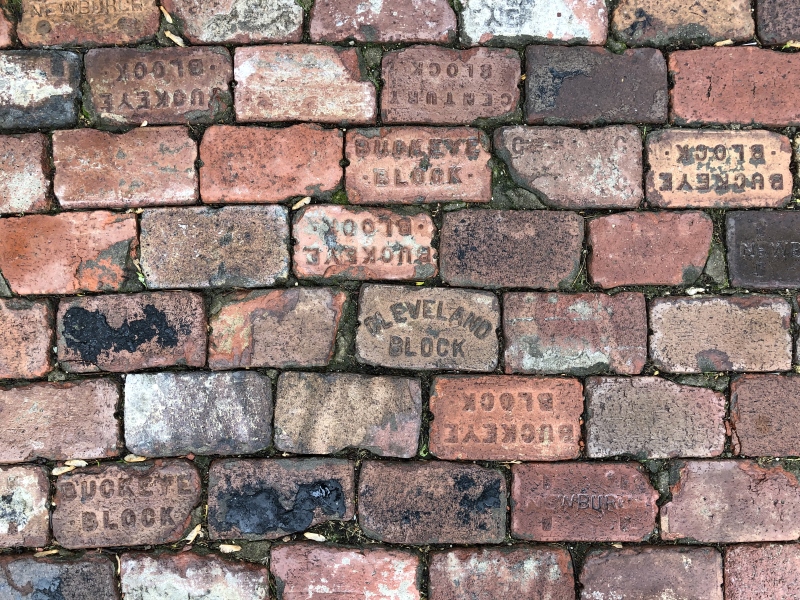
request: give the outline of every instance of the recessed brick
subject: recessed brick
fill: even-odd
[[[51,349],[53,338],[53,309],[47,301],[30,301],[19,299],[0,299],[0,380],[19,378],[31,379],[43,376],[51,369]]]
[[[792,0],[756,0],[756,11],[758,36],[762,43],[769,45],[777,45],[800,40],[800,7]]]
[[[354,463],[338,459],[224,459],[213,462],[209,474],[208,516],[210,536],[214,539],[274,539],[285,535],[303,531],[315,525],[332,520],[349,521],[354,515],[355,486]]]
[[[361,467],[358,496],[358,518],[361,528],[368,537],[390,543],[423,545],[432,544],[482,544],[503,542],[506,529],[506,481],[499,471],[474,465],[448,462],[416,462],[408,463],[365,461]]]
[[[0,48],[8,48],[12,46],[14,42],[13,37],[14,25],[2,10],[0,10]]]
[[[94,379],[89,381],[58,383],[39,383],[0,391],[0,411],[6,425],[0,433],[0,461],[8,463],[24,462],[42,458],[53,460],[82,459],[95,459],[116,456],[122,445],[119,425],[114,415],[120,398],[119,389],[113,381],[105,379]]]
[[[500,320],[498,300],[494,294],[480,291],[442,288],[425,288],[379,285],[364,285],[361,290],[359,305],[359,326],[356,339],[356,357],[361,363],[398,368],[425,369],[458,369],[468,371],[492,371],[497,364],[498,342],[496,331]]]
[[[175,365],[200,367],[205,365],[206,347],[206,323],[203,299],[200,295],[186,292],[158,292],[130,295],[111,295],[65,299],[60,302],[57,321],[58,345],[58,358],[62,368],[69,372],[93,372],[98,370],[120,372]]]
[[[130,262],[137,248],[137,227],[135,215],[96,211],[53,215],[33,215],[17,218],[0,219],[0,270],[13,292],[21,295],[44,294],[73,294],[77,292],[120,291],[133,276]]]
[[[582,385],[577,379],[545,378],[495,375],[491,376],[440,376],[435,378],[431,389],[430,406],[434,419],[430,426],[430,452],[439,458],[451,460],[525,460],[535,461],[576,459],[580,454],[581,416],[583,409]]]
[[[362,70],[360,50],[317,45],[294,44],[281,46],[241,47],[236,50],[234,59],[237,88],[235,99],[236,119],[240,122],[265,121],[311,121],[346,125],[374,123],[376,118],[376,88]]]
[[[178,541],[186,532],[191,521],[191,512],[200,501],[201,483],[199,473],[191,462],[180,460],[158,460],[153,462],[130,464],[111,463],[82,469],[57,477],[54,503],[56,507],[51,519],[54,536],[61,546],[72,549],[137,545],[156,545]]]
[[[742,545],[730,546],[726,549],[725,560],[725,600],[760,600],[764,598],[791,598],[800,597],[800,548],[795,544],[770,544],[768,545]]]
[[[555,208],[579,209],[590,208],[636,208],[642,200],[642,144],[640,131],[635,126],[615,126],[585,130],[562,127],[537,127],[515,126],[501,128],[495,131],[494,144],[498,153],[508,166],[510,174],[516,183],[536,193],[544,203]]]
[[[591,293],[569,294],[517,292],[505,294],[503,329],[506,341],[505,364],[507,373],[566,373],[581,375],[609,371],[629,375],[640,374],[647,357],[647,316],[644,296],[639,293],[620,293],[613,296]]]
[[[60,594],[62,598],[73,600],[118,600],[119,596],[115,579],[115,567],[111,559],[102,555],[93,553],[84,555],[78,559],[68,560],[49,558],[35,558],[29,555],[7,556],[0,558],[0,597],[12,600],[35,600],[52,597],[53,593]]]
[[[621,54],[615,54],[603,48],[583,47],[531,46],[526,49],[527,78],[526,120],[532,124],[547,124],[582,125],[612,123],[663,123],[667,121],[668,103],[667,65],[660,51],[648,48],[628,50]]]
[[[285,290],[260,291],[248,293],[236,292],[224,299],[221,308],[210,319],[209,367],[213,369],[226,369],[270,366],[278,368],[324,366],[330,362],[346,296],[344,292],[337,293],[331,288],[301,288]]]
[[[385,53],[382,62],[382,74],[385,84],[382,90],[381,105],[381,116],[384,123],[467,124],[479,119],[510,117],[517,110],[519,98],[518,83],[522,68],[519,57],[515,50],[481,48],[457,50],[435,46],[414,46]]]
[[[786,371],[791,369],[792,354],[790,328],[791,308],[787,301],[777,296],[731,296],[702,298],[657,298],[650,303],[650,355],[657,368],[674,373],[692,373],[720,371]]]
[[[659,495],[652,487],[642,467],[634,463],[575,463],[550,464],[518,464],[512,466],[511,528],[513,537],[542,541],[613,541],[638,542],[647,539],[654,529]]]
[[[768,289],[781,289],[800,286],[800,217],[792,211],[737,211],[728,213],[726,217],[727,255],[732,285],[739,287],[750,287]]]
[[[12,466],[10,467],[0,467],[0,548],[23,546],[33,547],[47,545],[50,539],[48,506],[49,484],[46,470],[39,466]]]
[[[285,128],[240,127],[220,125],[211,127],[205,132],[200,147],[200,155],[203,165],[200,171],[201,192],[203,203],[252,203],[279,202],[295,196],[328,194],[340,184],[342,177],[342,132],[338,129],[326,129],[314,124],[301,124]]]
[[[257,373],[240,371],[223,373],[168,373],[128,374],[125,379],[125,400],[124,413],[125,439],[127,448],[136,455],[152,457],[185,455],[191,453],[201,455],[249,454],[269,448],[272,435],[272,391],[269,379]]]
[[[800,442],[797,438],[797,432],[800,427],[800,376],[766,374],[764,375],[741,375],[731,382],[731,419],[733,448],[736,453],[747,456],[800,456]]]
[[[0,215],[9,214],[46,212],[52,207],[48,197],[49,185],[49,163],[46,137],[39,133],[10,136],[0,136]]]
[[[219,209],[201,208],[181,208],[146,210],[142,214],[140,226],[142,271],[148,288],[265,287],[287,279],[289,269],[289,230],[287,209],[281,206],[232,206]]]

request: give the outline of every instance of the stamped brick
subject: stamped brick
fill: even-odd
[[[223,373],[162,373],[130,374],[125,377],[125,395],[124,418],[126,447],[136,455],[150,457],[177,456],[189,454],[207,455],[244,454],[258,452],[269,447],[272,435],[271,425],[273,409],[271,382],[259,373],[239,371]]]
[[[756,7],[758,37],[762,43],[769,45],[777,45],[800,40],[800,7],[792,0],[756,0]]]
[[[448,462],[418,462],[406,463],[367,461],[362,464],[359,483],[358,502],[359,525],[368,537],[390,543],[427,545],[432,544],[482,544],[503,542],[506,530],[506,481],[499,471],[474,465]]]
[[[0,548],[23,546],[33,547],[46,545],[50,541],[48,503],[49,483],[46,471],[42,466],[20,466],[0,467]]]
[[[376,95],[375,86],[362,70],[360,50],[317,45],[295,44],[280,46],[241,47],[236,50],[234,59],[237,88],[235,99],[236,119],[240,122],[265,121],[311,121],[346,125],[374,123],[376,118]]]
[[[110,558],[94,553],[84,555],[78,559],[68,560],[49,558],[35,558],[29,555],[11,555],[0,558],[0,596],[9,600],[37,600],[41,598],[53,598],[53,593],[60,594],[61,598],[73,600],[118,600],[119,596],[115,579],[115,566]]]
[[[6,15],[3,10],[0,10],[0,49],[13,47],[14,40],[13,37],[14,25],[10,19]]]
[[[213,369],[228,369],[270,366],[275,368],[325,366],[332,359],[338,327],[346,297],[344,292],[336,293],[332,288],[309,288],[302,287],[286,290],[260,291],[248,293],[236,292],[224,299],[221,308],[210,319],[209,367]]]
[[[493,293],[479,291],[439,288],[425,288],[379,285],[364,285],[361,291],[359,305],[359,326],[356,339],[356,357],[361,363],[398,368],[423,369],[458,369],[468,371],[491,371],[497,366],[498,342],[496,331],[500,320],[498,299]]]
[[[725,600],[760,600],[764,597],[786,599],[800,597],[800,548],[795,544],[769,544],[767,545],[737,545],[728,547],[725,556]]]
[[[248,287],[271,286],[286,279],[289,272],[289,230],[287,209],[280,206],[232,206],[219,209],[201,208],[176,208],[144,210],[140,225],[141,251],[141,265],[147,287],[151,289],[171,288]]]
[[[741,375],[731,382],[731,420],[733,450],[738,454],[749,456],[800,456],[800,444],[796,433],[800,427],[800,376],[788,375],[764,374],[766,375]]]
[[[382,62],[382,74],[385,82],[381,99],[381,114],[383,123],[467,124],[479,119],[509,117],[517,111],[519,96],[518,84],[521,68],[519,56],[514,50],[482,48],[462,50],[420,45],[385,53]]]
[[[206,323],[203,298],[198,294],[186,292],[157,292],[131,295],[111,295],[65,299],[60,302],[57,321],[58,347],[58,358],[62,368],[69,372],[87,372],[102,371],[125,372],[172,365],[204,367],[206,354]]]
[[[511,528],[513,537],[542,541],[611,541],[638,542],[647,539],[654,529],[659,495],[652,487],[642,467],[634,463],[575,463],[550,464],[518,464],[512,466]]]
[[[155,124],[211,123],[226,114],[233,105],[229,85],[233,77],[230,54],[226,48],[190,48],[171,47],[149,50],[118,48],[91,50],[84,56],[87,92],[84,98],[84,109],[101,124],[111,126],[138,125],[144,122]]]
[[[739,287],[750,287],[768,289],[780,289],[800,287],[800,216],[793,211],[763,211],[753,212],[737,211],[726,214],[727,256],[732,285]]]
[[[666,208],[749,208],[764,207],[775,208],[784,206],[791,199],[792,177],[790,166],[792,151],[790,140],[784,136],[770,131],[723,131],[668,129],[648,134],[646,145],[650,168],[646,175],[647,199],[651,206]]]
[[[301,454],[332,454],[347,448],[366,449],[380,456],[413,457],[417,451],[422,414],[422,396],[419,379],[362,375],[342,373],[325,374],[311,373],[284,373],[279,377],[275,414],[275,445],[278,450]]]
[[[49,185],[49,162],[46,136],[39,133],[10,136],[0,135],[0,215],[7,214],[33,213],[46,212],[52,207],[48,197]]]
[[[650,355],[657,368],[674,373],[692,373],[720,371],[787,371],[791,369],[792,353],[790,327],[791,308],[787,301],[777,296],[755,296],[749,297],[731,296],[702,298],[657,298],[650,303]]]
[[[640,374],[647,357],[647,319],[644,295],[637,293],[620,293],[613,296],[592,293],[570,294],[516,292],[505,294],[503,329],[506,341],[505,364],[507,373],[565,373],[583,375],[608,371],[629,375]]]
[[[54,336],[53,329],[53,309],[47,301],[31,301],[19,299],[0,299],[0,380],[19,378],[31,379],[43,376],[52,369],[51,348]]]
[[[581,417],[583,410],[582,384],[575,379],[522,377],[518,376],[494,375],[490,376],[439,376],[434,379],[430,397],[430,410],[434,418],[430,426],[430,450],[433,455],[446,460],[515,460],[538,461],[575,459],[580,455]]]
[[[593,208],[636,208],[642,200],[642,148],[641,135],[637,127],[624,125],[585,130],[562,127],[534,127],[518,126],[501,128],[495,131],[494,144],[499,155],[509,167],[509,173],[516,183],[533,192],[547,205],[556,208],[576,209]]]

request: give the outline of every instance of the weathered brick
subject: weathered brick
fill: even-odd
[[[531,46],[526,49],[527,83],[526,119],[528,123],[578,125],[613,123],[663,123],[667,121],[668,99],[667,65],[660,51],[648,48],[628,50],[621,54],[614,54],[604,48],[584,47]]]
[[[586,208],[636,208],[642,200],[642,148],[641,135],[637,127],[624,125],[585,130],[561,127],[534,127],[518,126],[501,128],[495,131],[494,144],[499,155],[508,166],[511,176],[517,184],[536,193],[544,203],[555,208],[581,209]]]
[[[645,301],[643,294],[626,292],[611,296],[593,293],[569,294],[517,292],[505,294],[503,329],[506,341],[505,364],[507,373],[568,373],[580,375],[609,371],[629,375],[641,373],[647,357],[647,319]]]
[[[791,375],[787,376],[767,374],[763,375],[741,375],[731,382],[731,420],[733,449],[736,453],[747,456],[800,456],[800,442],[797,438],[797,432],[800,427],[800,376]]]
[[[289,271],[289,230],[287,209],[280,206],[232,206],[219,209],[201,208],[174,208],[146,210],[142,214],[140,227],[141,249],[141,266],[147,287],[153,289],[167,288],[252,287],[270,286],[287,278]]]
[[[575,463],[554,464],[534,463],[512,465],[511,527],[513,536],[524,539],[544,541],[614,541],[637,542],[647,539],[654,529],[659,495],[652,487],[642,467],[634,463]]]
[[[332,520],[349,521],[354,516],[355,487],[354,462],[337,459],[224,459],[213,462],[209,474],[208,520],[210,536],[217,539],[228,538],[253,540],[278,538],[285,535],[303,531],[315,525]]]
[[[224,299],[218,313],[212,315],[210,322],[209,367],[213,369],[226,369],[271,366],[276,368],[326,366],[331,359],[346,294],[329,288],[295,288],[284,290],[262,291],[248,293],[236,292]]]
[[[60,597],[66,600],[118,600],[119,596],[115,579],[115,567],[111,559],[102,555],[93,553],[84,555],[78,559],[68,560],[49,558],[35,558],[29,555],[13,555],[0,558],[0,597],[10,600],[35,600]]]
[[[239,122],[264,121],[295,121],[304,120],[345,125],[374,123],[376,118],[376,93],[374,84],[368,80],[360,65],[361,59],[360,50],[317,45],[295,44],[280,46],[241,47],[235,51],[234,69],[237,86],[235,101],[236,117]]]
[[[33,215],[17,218],[0,219],[0,270],[13,292],[21,295],[42,294],[73,294],[77,292],[120,291],[134,277],[130,262],[137,248],[137,227],[135,215],[96,211],[52,215]]]
[[[175,365],[200,367],[205,365],[206,349],[206,323],[203,298],[199,295],[187,292],[157,292],[131,295],[111,295],[65,299],[60,302],[57,320],[58,358],[62,368],[69,372],[93,372],[98,370],[120,372]]]
[[[424,288],[380,285],[364,285],[361,290],[359,305],[359,326],[356,339],[356,357],[361,363],[398,368],[425,369],[458,369],[466,371],[491,371],[497,366],[498,342],[496,331],[500,320],[498,299],[493,293],[471,290],[436,288]]]
[[[359,525],[368,537],[391,543],[426,545],[442,543],[459,544],[499,543],[504,539],[506,528],[506,483],[501,473],[495,470],[474,465],[445,462],[418,462],[406,463],[367,461],[362,464],[359,483],[358,500]]]
[[[89,129],[62,131],[53,133],[53,152],[55,168],[54,191],[62,207],[66,209],[101,208],[119,208],[196,203],[198,195],[198,179],[194,164],[197,158],[197,146],[185,127],[159,127],[155,128],[138,128],[124,134],[116,134]]]
[[[332,454],[349,447],[369,450],[378,455],[408,458],[416,455],[422,416],[422,397],[419,379],[337,373],[329,374],[307,373],[284,373],[279,377],[275,414],[275,445],[278,450],[301,454]]]
[[[0,467],[0,548],[23,546],[33,547],[46,545],[50,541],[48,503],[49,483],[46,471],[42,466],[20,466]]]
[[[756,9],[758,36],[762,43],[769,45],[777,45],[800,40],[800,7],[792,0],[756,0]]]
[[[725,600],[760,600],[764,598],[787,599],[800,597],[800,547],[795,544],[770,544],[768,545],[742,545],[730,546],[726,549],[724,574],[725,582]]]
[[[521,68],[520,58],[514,50],[481,48],[459,50],[423,45],[387,52],[382,59],[382,75],[385,82],[381,99],[381,114],[383,123],[467,124],[481,118],[506,118],[517,112],[519,98],[518,84]]]
[[[29,379],[40,377],[52,369],[51,350],[53,338],[53,309],[47,301],[30,301],[19,299],[0,299],[0,379],[24,378]]]
[[[790,140],[784,136],[770,131],[723,131],[667,129],[648,134],[646,145],[650,168],[646,175],[647,199],[651,206],[665,208],[730,208],[782,207],[791,199],[792,177],[790,166],[792,151]]]
[[[120,398],[119,389],[113,381],[105,379],[94,379],[89,381],[58,383],[39,383],[0,391],[0,409],[5,425],[0,434],[0,461],[7,463],[25,462],[41,458],[52,460],[83,459],[95,459],[116,456],[122,446],[119,425],[114,415]]]
[[[14,24],[8,17],[2,9],[0,9],[0,49],[4,48],[8,48],[12,46],[14,42],[13,36],[14,28],[15,30]]]
[[[430,216],[423,212],[401,212],[379,208],[355,209],[333,205],[317,205],[305,208],[295,214],[293,232],[296,242],[294,248],[294,274],[299,277],[315,277],[364,280],[419,280],[433,277],[438,273],[436,251],[432,244],[436,229]]]
[[[88,51],[84,60],[88,94],[84,96],[84,109],[101,124],[111,126],[136,125],[146,122],[152,124],[211,123],[226,114],[233,105],[229,85],[233,76],[230,53],[224,48],[191,48],[169,47],[150,50],[142,50],[130,48],[113,48]]]
[[[594,283],[604,288],[631,285],[689,285],[695,282],[703,272],[711,247],[713,231],[713,221],[703,211],[677,213],[657,212],[625,212],[590,220],[588,239],[591,252],[588,264],[589,275]]]
[[[39,133],[11,136],[0,136],[0,215],[9,214],[46,212],[52,207],[48,197],[49,185],[49,163],[46,137]]]
[[[794,540],[800,536],[800,487],[795,476],[777,464],[762,466],[754,461],[744,460],[723,460],[719,461],[687,461],[674,464],[671,489],[672,499],[661,507],[661,537],[665,540],[686,540],[704,543],[723,543]]]
[[[434,418],[430,426],[430,452],[439,458],[451,460],[562,460],[578,458],[580,452],[581,416],[583,409],[582,383],[575,379],[495,376],[442,376],[434,378],[430,398],[430,410]]]
[[[191,462],[180,460],[159,460],[131,465],[112,463],[82,469],[57,477],[54,503],[56,507],[51,519],[54,536],[60,545],[69,549],[138,545],[155,545],[178,541],[186,532],[191,521],[191,512],[200,501],[201,483],[199,473]]]
[[[727,256],[732,285],[739,287],[751,287],[769,289],[781,289],[800,286],[800,217],[792,211],[737,211],[728,213],[726,217]]]
[[[657,368],[674,373],[722,371],[786,371],[791,369],[792,353],[790,327],[791,308],[787,301],[777,296],[757,296],[747,297],[732,296],[701,298],[657,298],[650,303],[650,355]]]
[[[272,435],[271,425],[273,409],[271,384],[268,378],[257,373],[240,371],[221,373],[164,373],[130,374],[126,376],[124,418],[126,447],[134,454],[147,457],[178,456],[191,453],[202,455],[246,454],[260,451],[269,447]]]
[[[204,203],[249,203],[280,202],[293,196],[318,195],[328,194],[340,184],[342,177],[342,132],[338,129],[324,129],[314,124],[301,124],[285,128],[239,127],[221,125],[211,127],[205,132],[200,147],[200,155],[203,165],[200,171],[201,196]]]

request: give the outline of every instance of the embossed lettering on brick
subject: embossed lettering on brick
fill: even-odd
[[[50,539],[48,506],[49,482],[45,468],[40,466],[27,465],[21,466],[0,467],[0,548],[23,546],[34,547],[47,545]]]
[[[796,434],[800,425],[800,376],[792,374],[785,376],[774,374],[745,374],[734,379],[731,384],[731,408],[730,421],[732,429],[732,443],[734,452],[746,456],[800,456],[800,442]]]
[[[52,207],[48,197],[49,185],[49,163],[46,137],[38,132],[33,134],[0,136],[0,215],[7,214],[33,213],[46,212]]]
[[[119,600],[115,575],[115,566],[111,559],[98,553],[87,553],[77,559],[70,559],[46,557],[36,558],[30,555],[10,555],[0,558],[0,596],[12,600],[34,600],[51,597],[54,590],[64,598],[79,600]]]
[[[795,544],[764,544],[762,545],[736,545],[726,547],[724,576],[726,589],[726,600],[759,600],[764,597],[777,598],[791,598],[800,596],[800,548]]]
[[[727,255],[732,284],[737,287],[747,287],[771,289],[800,288],[800,218],[792,211],[775,211],[741,212],[737,211],[726,214]]]
[[[54,311],[48,301],[31,301],[20,299],[0,299],[0,380],[20,378],[32,379],[45,375],[51,368],[51,348],[54,337],[53,326]]]

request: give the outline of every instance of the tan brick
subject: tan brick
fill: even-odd
[[[22,135],[0,136],[0,215],[11,214],[47,212],[51,207],[51,202],[48,196],[49,188],[49,163],[46,137],[39,133]]]
[[[0,467],[0,548],[23,546],[33,547],[47,545],[50,539],[48,505],[49,483],[46,471],[42,466],[20,466]]]
[[[40,377],[50,371],[52,366],[51,349],[54,336],[53,329],[53,309],[47,301],[30,301],[19,299],[0,299],[0,380],[5,379],[23,378],[30,379]]]
[[[87,553],[77,559],[51,558],[45,557],[37,558],[30,555],[11,555],[0,557],[0,596],[13,600],[36,600],[61,593],[62,598],[78,600],[120,600],[115,577],[115,566],[111,559],[96,553]]]
[[[768,545],[739,545],[727,547],[725,557],[725,600],[760,600],[764,598],[787,599],[800,597],[800,548],[795,544],[770,544]]]
[[[731,382],[731,419],[733,449],[738,454],[749,456],[800,456],[800,442],[797,438],[797,432],[800,428],[800,376],[792,375],[784,376],[773,374],[763,375],[741,375]]]

